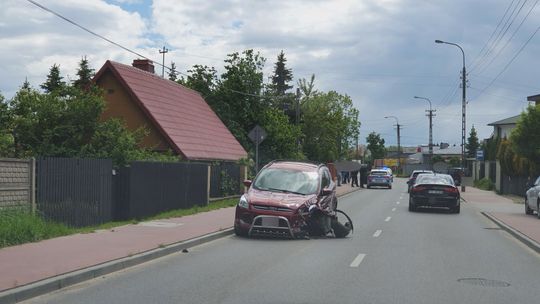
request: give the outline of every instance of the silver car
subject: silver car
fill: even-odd
[[[536,211],[537,213],[538,218],[540,219],[540,176],[539,176],[526,192],[525,203],[525,213],[528,214],[533,214],[533,211]]]

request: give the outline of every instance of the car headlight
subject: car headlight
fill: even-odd
[[[247,209],[249,205],[247,200],[245,196],[243,195],[242,195],[239,201],[238,206],[244,208],[246,208]]]

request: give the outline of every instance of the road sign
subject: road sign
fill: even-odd
[[[483,161],[484,159],[484,151],[482,150],[477,150],[476,153],[476,160]]]
[[[258,125],[257,125],[249,132],[248,136],[256,145],[260,144],[266,137],[267,135],[264,129]]]

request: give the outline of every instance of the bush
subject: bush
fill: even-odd
[[[71,229],[64,225],[43,220],[41,217],[31,214],[28,210],[22,209],[0,209],[0,248],[46,239],[69,234],[71,233]]]
[[[474,185],[475,187],[483,190],[487,190],[491,191],[495,189],[495,186],[493,182],[488,178],[482,178],[484,179],[474,181]]]

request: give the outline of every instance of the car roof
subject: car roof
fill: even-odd
[[[326,165],[319,163],[303,161],[295,161],[281,160],[277,160],[271,162],[264,167],[265,168],[276,168],[289,169],[305,171],[316,171],[321,167]]]

